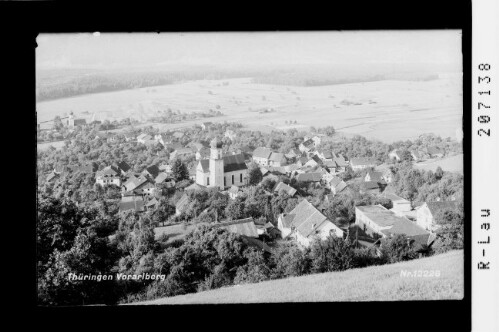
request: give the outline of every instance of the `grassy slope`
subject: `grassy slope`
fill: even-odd
[[[372,301],[417,300],[462,299],[464,295],[464,252],[460,250],[431,257],[405,262],[381,266],[376,266],[339,272],[326,273],[264,282],[230,287],[209,291],[155,300],[136,304],[179,304],[202,303],[227,303],[288,302],[343,301]],[[440,277],[400,277],[402,270],[410,271],[419,270],[440,270]]]

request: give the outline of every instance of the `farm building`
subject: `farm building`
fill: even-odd
[[[324,173],[320,172],[312,172],[308,173],[301,173],[296,176],[296,180],[299,182],[316,183],[320,183],[323,177]]]
[[[248,169],[243,155],[242,154],[222,156],[222,143],[215,138],[211,143],[211,150],[210,159],[199,160],[196,170],[196,183],[203,186],[212,187],[217,187],[223,190],[227,187],[234,185],[241,186],[247,184]]]
[[[426,202],[421,206],[417,210],[417,224],[423,228],[431,231],[436,230],[438,226],[435,221],[435,217],[440,213],[442,213],[447,210],[457,210],[457,201],[435,201],[433,202]]]
[[[329,220],[309,202],[304,199],[291,211],[289,213],[279,215],[278,220],[278,229],[280,230],[282,238],[292,237],[300,244],[305,247],[309,247],[314,238],[325,239],[332,234],[342,238],[344,234],[342,229]]]
[[[376,159],[372,158],[351,158],[350,163],[351,168],[355,171],[361,170],[367,168],[374,168],[376,165]]]
[[[386,238],[396,234],[403,234],[420,244],[429,245],[433,242],[434,236],[423,228],[412,222],[406,218],[398,216],[393,212],[380,205],[370,205],[368,206],[356,206],[355,209],[356,217],[355,224],[361,228],[366,234],[374,238]]]
[[[269,164],[270,157],[272,153],[272,150],[268,148],[264,147],[257,147],[253,152],[253,154],[252,158],[254,162],[262,166],[268,166]]]

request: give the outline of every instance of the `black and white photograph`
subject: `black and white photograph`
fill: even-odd
[[[36,273],[38,306],[47,306],[359,302],[462,300],[465,296],[464,174],[463,125],[463,74],[462,29],[336,31],[154,32],[98,32],[40,33],[36,38]]]

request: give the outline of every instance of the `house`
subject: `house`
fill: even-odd
[[[170,174],[164,172],[160,172],[156,177],[154,180],[155,184],[157,185],[162,184],[166,184],[166,188],[170,188],[175,186],[175,182],[173,178],[170,175]]]
[[[176,213],[174,213],[178,216],[180,215],[187,210],[189,202],[189,196],[186,194],[184,194],[175,205]]]
[[[388,184],[392,182],[393,180],[394,174],[392,170],[390,169],[386,169],[384,173],[383,171],[382,180],[384,181]]]
[[[435,221],[435,217],[440,213],[442,213],[447,210],[457,210],[457,201],[435,201],[433,202],[426,202],[421,206],[417,210],[417,224],[423,228],[432,231],[438,229],[438,226]]]
[[[123,135],[126,142],[129,142],[135,140],[135,135],[134,137],[133,133],[127,132],[128,133],[124,133],[124,135]]]
[[[433,147],[428,147],[426,150],[427,154],[432,158],[441,158],[444,156],[444,152],[439,148],[435,146]]]
[[[384,181],[383,178],[383,173],[378,171],[370,170],[366,175],[364,179],[365,182],[373,181],[377,182],[381,182]]]
[[[144,201],[142,197],[143,196],[138,196],[133,195],[133,196],[123,196],[119,204],[119,213],[132,210],[130,211],[138,212],[142,212],[145,210]]]
[[[155,189],[156,191],[156,186],[154,182],[152,180],[148,179],[145,179],[147,180],[142,182],[132,190],[137,194],[146,195],[154,195]]]
[[[340,178],[335,176],[330,181],[326,182],[326,184],[329,188],[334,196],[335,195],[336,195],[342,191],[346,188],[347,188],[347,184]]]
[[[314,183],[320,183],[323,177],[324,173],[320,172],[311,172],[307,173],[301,173],[296,176],[296,180],[299,182]]]
[[[388,155],[388,157],[392,160],[401,161],[402,159],[401,151],[397,149],[393,149]]]
[[[321,143],[321,138],[317,135],[316,135],[311,138],[314,143],[315,147],[318,147]]]
[[[278,167],[284,166],[288,163],[284,153],[281,153],[273,152],[270,155],[269,160],[268,162],[269,166]]]
[[[309,140],[306,140],[299,145],[299,149],[302,153],[306,153],[307,155],[311,153],[315,150],[315,142],[311,139],[307,139]]]
[[[309,158],[305,156],[302,156],[297,159],[295,164],[299,167],[302,167],[306,165],[306,164],[309,160]]]
[[[170,160],[179,159],[183,159],[191,156],[195,154],[191,148],[178,148],[170,154]]]
[[[327,149],[318,149],[315,154],[323,161],[330,161],[332,162],[334,158],[333,152],[331,150]]]
[[[134,190],[138,187],[142,185],[146,182],[149,181],[147,177],[146,176],[142,174],[138,175],[132,174],[126,181],[123,185],[123,192],[130,192]]]
[[[143,170],[141,174],[152,179],[154,179],[159,175],[160,171],[158,166],[156,165],[151,165]]]
[[[264,166],[268,166],[269,164],[270,157],[272,153],[272,150],[268,148],[264,147],[258,147],[253,151],[253,155],[252,158],[254,162],[260,165]]]
[[[204,130],[206,130],[210,128],[213,123],[211,122],[205,122],[201,123],[201,128]]]
[[[304,166],[313,168],[319,166],[323,164],[321,159],[316,155],[313,155],[304,165]]]
[[[138,136],[137,137],[137,142],[143,144],[147,141],[153,140],[153,137],[151,135],[144,133],[143,133]]]
[[[374,168],[376,165],[376,159],[372,158],[351,158],[350,163],[352,170],[356,171],[361,170],[367,168]]]
[[[210,158],[208,159],[199,160],[196,170],[196,183],[203,186],[212,187],[217,187],[222,190],[232,185],[241,186],[247,184],[248,168],[245,162],[245,158],[242,154],[232,155],[222,155],[222,142],[215,138],[210,142],[211,148]]]
[[[108,166],[103,169],[104,170],[98,171],[96,173],[96,183],[102,185],[100,186],[112,185],[121,186],[121,170],[112,166]]]
[[[413,240],[420,244],[427,245],[431,245],[435,237],[431,233],[404,217],[397,216],[394,212],[387,209],[380,205],[370,205],[366,206],[356,206],[355,209],[356,217],[355,224],[361,228],[366,234],[376,239],[379,238],[388,238],[396,234],[405,234],[408,238]]]
[[[347,168],[349,164],[346,160],[341,154],[337,154],[333,153],[333,161],[335,165],[335,171],[336,173],[340,173],[346,171],[346,166]]]
[[[234,200],[235,199],[236,199],[238,195],[239,195],[241,191],[239,187],[234,185],[228,190],[229,197]]]
[[[378,194],[382,191],[383,187],[382,186],[379,182],[375,181],[363,181],[365,182],[361,182],[359,188],[360,193],[363,193]]]
[[[304,198],[293,210],[286,214],[280,214],[278,218],[278,228],[280,231],[283,238],[291,237],[304,247],[308,247],[315,238],[324,239],[333,234],[338,237],[343,238],[344,234],[343,230],[332,222],[318,210],[309,202]]]
[[[274,193],[278,194],[281,192],[285,192],[288,196],[292,197],[296,194],[297,190],[294,188],[282,182],[279,182],[274,189]]]
[[[120,161],[122,162],[114,163],[113,162],[112,167],[120,171],[121,176],[126,176],[129,171],[132,168],[124,161]]]
[[[390,199],[390,201],[392,201],[393,206],[391,210],[396,213],[399,214],[404,214],[407,212],[411,211],[412,209],[410,201],[391,193],[385,193],[384,192],[383,197]]]
[[[419,151],[415,150],[411,150],[409,151],[413,160],[417,162],[421,160],[422,158],[421,153],[420,155]]]
[[[297,161],[295,160],[303,155],[302,154],[302,153],[299,149],[293,148],[284,156],[289,159]]]
[[[232,130],[227,129],[224,135],[224,137],[225,137],[229,138],[231,141],[235,141],[234,140],[237,136],[237,134]]]
[[[154,210],[158,208],[160,204],[160,202],[155,198],[157,197],[153,197],[145,206],[147,210]]]

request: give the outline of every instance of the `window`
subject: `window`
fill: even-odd
[[[243,175],[241,172],[240,177],[240,181],[242,184],[243,180]]]
[[[234,183],[234,175],[231,176],[232,182],[233,185]]]
[[[226,186],[226,177],[224,177],[224,186]]]
[[[207,185],[209,186],[210,185],[209,181],[209,177],[207,177]]]

